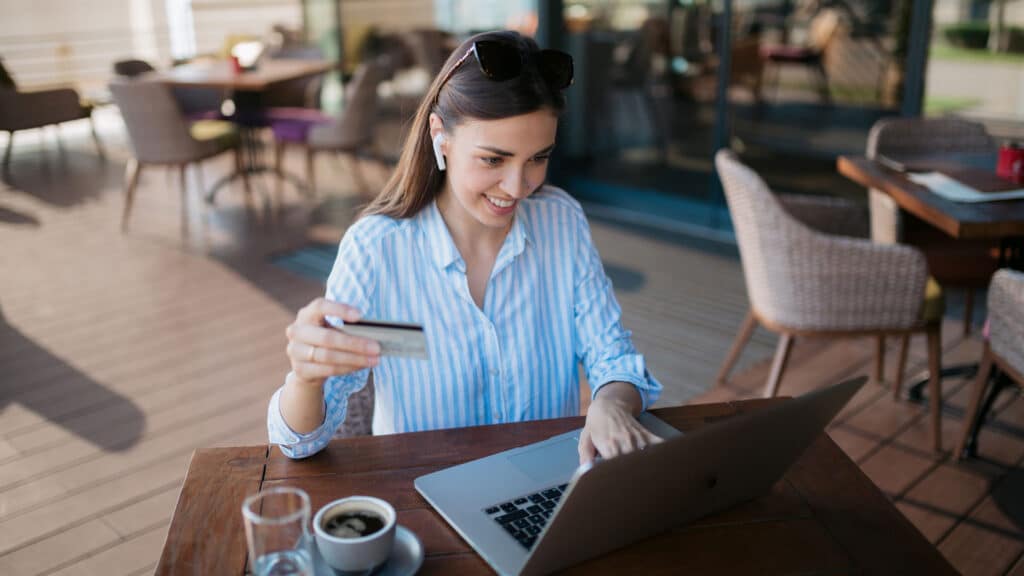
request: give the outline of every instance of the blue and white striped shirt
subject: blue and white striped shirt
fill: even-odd
[[[488,282],[482,311],[474,302],[469,291],[465,266],[435,202],[408,220],[375,215],[360,219],[344,235],[327,285],[326,298],[358,307],[365,318],[421,323],[424,327],[430,360],[384,356],[374,369],[375,401],[372,432],[380,434],[502,423],[578,415],[580,402],[577,364],[582,361],[593,396],[607,382],[630,382],[639,390],[645,409],[657,399],[662,387],[646,370],[644,361],[620,322],[621,311],[592,240],[581,206],[562,190],[547,186],[520,202]],[[300,435],[289,428],[280,414],[278,389],[268,409],[269,439],[291,458],[306,457],[322,449],[345,419],[348,397],[366,384],[369,369],[327,380],[324,385],[326,417],[319,429]]]

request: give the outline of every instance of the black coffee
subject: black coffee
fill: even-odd
[[[384,519],[372,512],[364,511],[348,511],[336,514],[325,521],[323,525],[324,531],[333,536],[340,538],[358,538],[370,535],[382,529],[385,524]]]

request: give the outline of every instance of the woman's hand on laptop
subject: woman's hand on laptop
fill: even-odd
[[[606,459],[648,447],[646,446],[664,441],[646,429],[634,417],[642,410],[642,402],[639,394],[633,385],[625,382],[612,382],[602,387],[589,407],[584,428],[580,436],[579,447],[580,464],[584,465],[592,462],[597,455]]]
[[[343,375],[376,366],[379,362],[380,346],[376,341],[347,334],[333,328],[325,321],[327,316],[337,317],[346,322],[358,321],[361,315],[357,309],[348,305],[327,300],[323,298],[317,298],[299,311],[294,322],[287,327],[286,334],[289,341],[286,350],[294,375],[303,382],[321,386],[327,377]]]

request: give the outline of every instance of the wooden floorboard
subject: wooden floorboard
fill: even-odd
[[[244,208],[240,189],[225,190],[208,214],[207,236],[199,238],[198,204],[192,201],[192,237],[180,239],[178,183],[159,171],[145,174],[127,236],[119,233],[121,171],[128,152],[114,122],[100,125],[111,158],[105,165],[94,161],[87,131],[66,131],[66,159],[34,150],[31,140],[15,149],[11,175],[0,184],[0,413],[0,574],[147,574],[156,563],[192,450],[198,447],[265,443],[265,404],[287,372],[284,329],[300,306],[323,291],[322,284],[270,264],[271,257],[305,245],[313,228],[319,242],[337,242],[356,205],[348,176],[329,161],[318,165],[327,203],[318,211],[291,192],[283,222],[273,227]],[[1024,574],[1024,526],[1010,495],[1019,493],[1024,444],[1024,402],[1018,393],[1005,393],[996,405],[996,425],[982,432],[979,460],[957,463],[948,453],[960,431],[969,385],[965,379],[945,380],[944,454],[931,453],[927,408],[890,394],[898,341],[887,341],[885,382],[867,384],[830,427],[829,434],[893,500],[899,509],[965,574]],[[592,222],[592,234],[613,279],[625,324],[665,389],[658,405],[760,396],[777,336],[758,328],[728,382],[715,386],[714,378],[748,308],[739,261],[601,222]],[[874,342],[864,339],[798,339],[780,392],[790,396],[873,369]],[[982,346],[977,338],[963,339],[958,320],[948,318],[942,329],[945,365],[977,360]],[[906,377],[925,368],[924,337],[912,340]],[[230,167],[225,159],[205,168],[207,185]]]

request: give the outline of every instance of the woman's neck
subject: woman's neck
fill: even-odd
[[[444,188],[437,198],[438,209],[458,249],[464,260],[475,260],[480,256],[496,255],[503,244],[511,226],[500,229],[488,227],[475,220],[463,207],[457,205],[452,193],[446,184]]]

